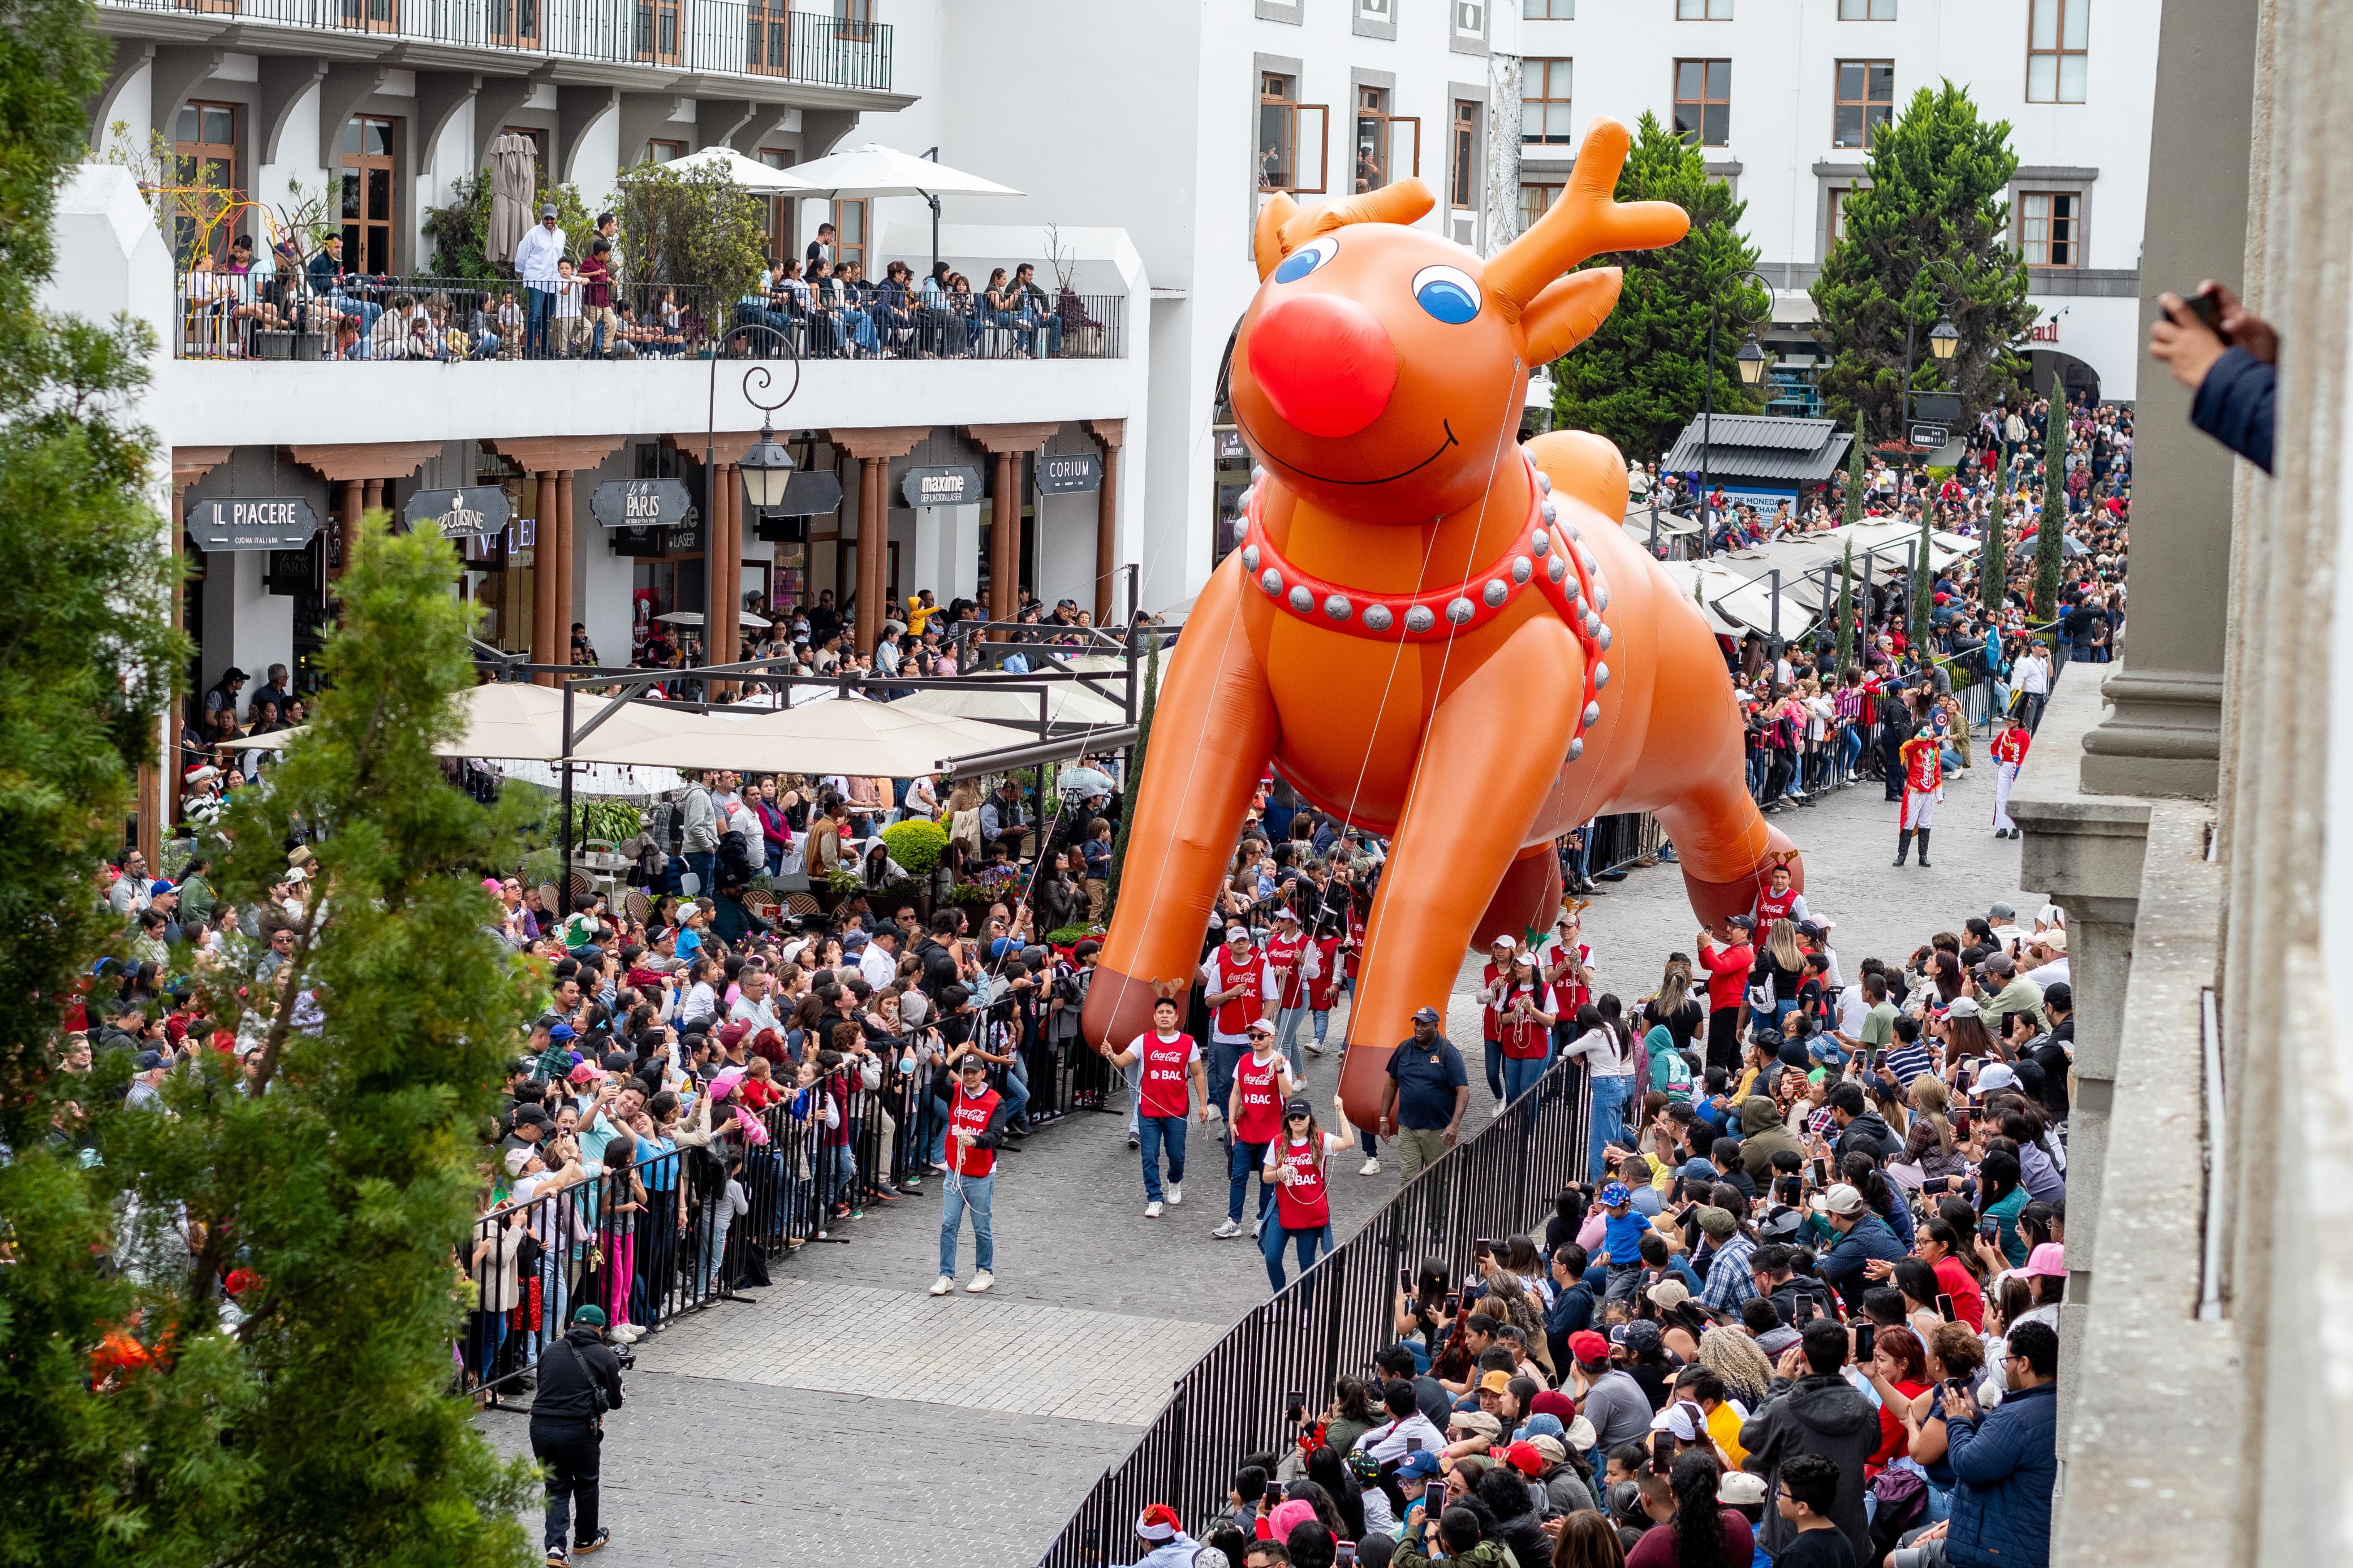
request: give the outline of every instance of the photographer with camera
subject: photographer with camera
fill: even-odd
[[[623,1405],[622,1362],[605,1342],[606,1314],[595,1304],[579,1305],[562,1340],[540,1357],[538,1391],[532,1406],[530,1437],[533,1457],[547,1467],[544,1544],[547,1568],[566,1568],[573,1552],[586,1554],[604,1548],[611,1533],[597,1524],[599,1468],[604,1414]],[[575,1497],[579,1509],[573,1546],[566,1546]]]

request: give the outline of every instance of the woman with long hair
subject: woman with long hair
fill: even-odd
[[[1620,1020],[1621,1007],[1615,995],[1608,994],[1579,1008],[1576,1016],[1577,1037],[1562,1053],[1581,1062],[1585,1070],[1587,1090],[1584,1100],[1587,1157],[1582,1174],[1586,1181],[1598,1184],[1607,1179],[1607,1148],[1625,1139],[1627,1111],[1637,1091],[1637,1054]]]
[[[1679,952],[1669,955],[1658,992],[1643,1005],[1645,1026],[1666,1025],[1678,1049],[1694,1050],[1700,1030],[1707,1021],[1704,989],[1695,996],[1693,991],[1693,963],[1689,956]]]
[[[2018,1220],[2028,1198],[2017,1156],[2002,1150],[1989,1149],[1979,1167],[1979,1199],[1977,1211],[1980,1226],[1991,1220],[1997,1228],[1992,1241],[2010,1268],[2020,1268],[2027,1261],[2028,1245]]]
[[[1947,1045],[1946,1060],[1948,1069],[1966,1058],[1975,1058],[1983,1063],[2002,1059],[2000,1050],[1985,1026],[1978,1008],[1974,999],[1963,996],[1955,998],[1949,1005],[1944,1021],[1943,1035]]]
[[[1774,1375],[1773,1367],[1752,1336],[1737,1328],[1717,1326],[1700,1336],[1699,1361],[1724,1382],[1727,1395],[1755,1411],[1767,1399]]]
[[[1908,1435],[1899,1411],[1926,1392],[1929,1381],[1924,1341],[1909,1326],[1888,1326],[1877,1329],[1873,1358],[1865,1370],[1882,1399],[1878,1415],[1883,1443],[1865,1463],[1866,1478],[1876,1475],[1888,1463],[1907,1454]]]
[[[1307,1099],[1296,1097],[1286,1103],[1282,1134],[1267,1147],[1261,1178],[1276,1186],[1276,1208],[1263,1232],[1262,1250],[1273,1291],[1279,1294],[1286,1284],[1281,1255],[1287,1241],[1293,1247],[1303,1277],[1332,1242],[1327,1176],[1330,1154],[1347,1146],[1345,1140],[1323,1131]]]
[[[1625,1568],[1625,1552],[1617,1530],[1604,1513],[1588,1510],[1567,1514],[1564,1519],[1550,1560],[1551,1568]]]
[[[1872,1212],[1877,1215],[1907,1249],[1912,1246],[1916,1224],[1908,1203],[1897,1193],[1893,1184],[1884,1179],[1872,1153],[1855,1149],[1838,1163],[1838,1179],[1855,1187],[1862,1194]]]
[[[1307,1481],[1320,1488],[1337,1520],[1325,1521],[1339,1539],[1362,1540],[1366,1518],[1360,1496],[1361,1488],[1347,1471],[1340,1453],[1327,1443],[1320,1446],[1308,1455],[1305,1466]],[[1300,1489],[1294,1485],[1291,1496],[1302,1496]]]
[[[1664,1477],[1647,1465],[1641,1478],[1642,1506],[1655,1525],[1627,1555],[1627,1568],[1747,1568],[1754,1554],[1753,1531],[1745,1516],[1716,1500],[1722,1473],[1715,1454],[1700,1449],[1681,1452]]]

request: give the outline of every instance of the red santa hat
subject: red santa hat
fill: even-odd
[[[1136,1521],[1135,1530],[1138,1536],[1146,1541],[1160,1542],[1173,1539],[1181,1530],[1180,1519],[1174,1509],[1166,1504],[1153,1504],[1145,1507]]]

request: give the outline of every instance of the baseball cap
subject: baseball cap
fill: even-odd
[[[1767,1483],[1763,1477],[1750,1472],[1735,1469],[1724,1472],[1720,1479],[1717,1490],[1717,1500],[1723,1504],[1734,1507],[1759,1506],[1765,1502],[1768,1494]]]
[[[1504,1392],[1508,1387],[1511,1378],[1511,1374],[1500,1369],[1488,1371],[1482,1377],[1477,1386],[1481,1392]]]
[[[1981,1009],[1974,998],[1965,995],[1955,997],[1947,1008],[1947,1017],[1978,1017],[1981,1016]]]
[[[1532,1477],[1541,1473],[1546,1462],[1530,1442],[1515,1442],[1503,1451],[1503,1457],[1524,1474]]]
[[[606,1052],[602,1058],[599,1066],[607,1071],[628,1073],[635,1065],[635,1060],[629,1052],[617,1049]]]
[[[2073,1011],[2072,985],[2068,982],[2061,981],[2044,988],[2043,998],[2046,1007],[2054,1006],[2063,1011]]]
[[[607,1321],[603,1309],[592,1303],[584,1303],[575,1308],[571,1318],[574,1323],[588,1323],[600,1328],[605,1327]]]
[[[1248,942],[1250,933],[1246,924],[1237,921],[1228,925],[1226,931],[1226,940],[1229,944],[1236,942]]]
[[[1729,1210],[1708,1205],[1701,1205],[1694,1210],[1702,1231],[1712,1238],[1721,1241],[1736,1233],[1737,1218]]]
[[[2063,1245],[2059,1243],[2042,1243],[2032,1247],[2026,1264],[2015,1272],[2024,1277],[2064,1279],[2066,1273]]]
[[[1499,934],[1490,942],[1491,948],[1499,948],[1511,949],[1516,945],[1512,938],[1507,934]]]
[[[1651,1286],[1646,1293],[1651,1301],[1662,1309],[1671,1309],[1685,1302],[1691,1298],[1688,1289],[1679,1279],[1664,1278]]]
[[[1409,1453],[1400,1460],[1395,1472],[1397,1479],[1403,1482],[1434,1477],[1440,1473],[1439,1457],[1430,1450],[1424,1449]]]
[[[750,1034],[751,1026],[747,1020],[736,1019],[725,1024],[719,1032],[722,1044],[732,1047],[744,1039]]]
[[[148,1050],[139,1054],[135,1061],[135,1070],[142,1072],[153,1070],[164,1067],[167,1059],[163,1053],[153,1050]]]
[[[600,1075],[600,1070],[595,1063],[584,1059],[574,1065],[567,1075],[568,1080],[575,1084],[584,1084],[594,1082]]]
[[[543,206],[540,213],[542,218],[559,216],[557,208],[553,204]],[[601,1324],[601,1313],[598,1320]]]
[[[539,1154],[534,1146],[520,1146],[506,1152],[504,1163],[508,1174],[512,1177],[521,1176],[525,1164]]]
[[[541,1105],[530,1103],[516,1106],[512,1118],[513,1124],[518,1127],[529,1125],[545,1129],[554,1125],[553,1120]]]
[[[1503,1434],[1499,1418],[1482,1410],[1453,1411],[1449,1420],[1449,1430],[1462,1429],[1475,1434],[1492,1443],[1499,1439]]]
[[[1725,918],[1724,924],[1736,929],[1745,930],[1752,929],[1756,923],[1752,916],[1745,914],[1735,914]]]
[[[1246,1033],[1254,1036],[1260,1035],[1271,1036],[1276,1033],[1276,1026],[1271,1022],[1262,1017],[1252,1021],[1246,1026]]]
[[[174,884],[166,879],[156,879],[149,889],[151,896],[171,893],[176,890]]]
[[[1859,1215],[1864,1211],[1867,1204],[1859,1190],[1848,1184],[1835,1184],[1813,1200],[1812,1205],[1816,1212],[1836,1214],[1844,1216]]]
[[[1978,1080],[1978,1087],[1982,1091],[2021,1087],[2017,1073],[2008,1063],[1993,1063],[1984,1068]]]
[[[1293,1116],[1312,1115],[1312,1107],[1309,1100],[1303,1096],[1294,1096],[1287,1100],[1284,1105],[1284,1115],[1286,1119]]]
[[[2010,903],[2003,901],[1997,901],[1989,906],[1986,917],[1990,924],[2015,921],[2017,911]]]
[[[1609,1352],[1609,1342],[1599,1333],[1588,1330],[1574,1333],[1568,1338],[1567,1346],[1573,1358],[1581,1363],[1597,1364],[1608,1361]]]
[[[1757,1336],[1757,1348],[1769,1358],[1778,1357],[1800,1342],[1801,1334],[1793,1326],[1782,1325]]]
[[[1441,1021],[1440,1013],[1433,1007],[1426,1005],[1416,1010],[1410,1020],[1415,1023],[1427,1023],[1435,1024]]]
[[[576,1032],[569,1023],[559,1020],[548,1026],[551,1041],[568,1041],[575,1037]]]
[[[1567,1462],[1567,1449],[1562,1438],[1546,1435],[1539,1435],[1527,1440],[1525,1445],[1515,1444],[1514,1448],[1525,1446],[1536,1455],[1543,1465],[1556,1465]],[[1535,1474],[1536,1470],[1531,1469],[1527,1473]]]
[[[1605,1206],[1620,1206],[1630,1203],[1630,1192],[1624,1182],[1613,1181],[1604,1184],[1599,1196],[1599,1203]]]

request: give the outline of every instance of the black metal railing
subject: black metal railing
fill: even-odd
[[[873,1070],[848,1065],[757,1113],[762,1136],[748,1135],[724,1104],[706,1155],[691,1147],[640,1157],[628,1175],[597,1171],[560,1188],[493,1208],[477,1223],[459,1258],[480,1292],[459,1347],[469,1387],[496,1402],[527,1377],[578,1303],[598,1304],[609,1321],[647,1328],[733,1298],[743,1285],[768,1283],[767,1264],[829,1237],[851,1215],[913,1200],[900,1189],[925,1178],[943,1148],[948,1106],[930,1096],[930,1066],[902,1075],[892,1058]],[[1023,1056],[1030,1126],[1083,1110],[1124,1110],[1125,1080],[1075,1037],[1066,1043],[1030,1043]],[[1008,1088],[1008,1068],[997,1066],[990,1078],[1001,1093]],[[776,1069],[786,1082],[795,1072],[789,1061]]]
[[[1149,1503],[1168,1503],[1191,1521],[1224,1509],[1232,1469],[1245,1453],[1287,1451],[1298,1434],[1285,1409],[1285,1392],[1304,1392],[1310,1415],[1324,1407],[1340,1375],[1365,1376],[1375,1352],[1392,1342],[1400,1269],[1438,1258],[1460,1280],[1476,1242],[1521,1231],[1551,1207],[1564,1184],[1577,1177],[1584,1148],[1580,1073],[1564,1061],[1482,1130],[1421,1173],[1345,1241],[1267,1303],[1249,1313],[1176,1381],[1170,1399],[1125,1458],[1107,1469],[1040,1559],[1041,1568],[1092,1568],[1132,1535],[1133,1522]]]
[[[1124,297],[1064,293],[1051,310],[1007,312],[913,298],[900,290],[747,293],[714,310],[708,289],[656,283],[604,284],[605,304],[591,304],[588,285],[554,292],[532,289],[512,279],[346,275],[322,286],[298,272],[239,273],[197,268],[175,276],[173,346],[179,359],[509,361],[522,359],[652,359],[762,357],[924,359],[1114,358],[1123,351]]]
[[[215,16],[255,26],[382,37],[386,41],[452,46],[520,57],[621,64],[883,92],[892,87],[892,26],[738,0],[101,0],[111,9]]]

